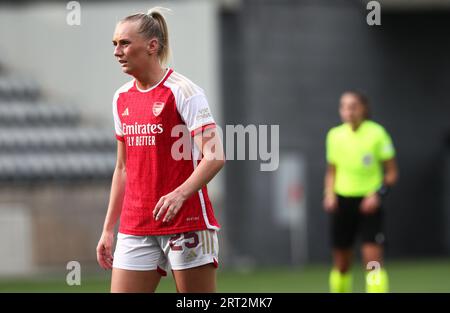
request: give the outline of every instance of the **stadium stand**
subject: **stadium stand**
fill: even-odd
[[[115,140],[110,129],[88,126],[84,125],[81,115],[75,106],[66,104],[47,102],[37,82],[27,78],[16,77],[0,72],[0,182],[30,182],[34,183],[51,180],[56,181],[65,181],[89,179],[90,180],[110,178],[114,167],[115,159]]]

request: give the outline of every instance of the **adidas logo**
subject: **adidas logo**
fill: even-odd
[[[197,255],[194,251],[195,250],[191,250],[186,257],[186,261],[190,261],[198,256]]]
[[[129,112],[128,107],[123,111],[122,116],[129,116]]]

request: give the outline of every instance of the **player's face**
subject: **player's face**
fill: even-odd
[[[340,100],[340,110],[339,110],[341,118],[344,123],[357,124],[361,122],[364,118],[365,110],[364,112],[364,107],[356,96],[351,94],[343,94]]]
[[[138,33],[138,23],[134,22],[125,22],[117,24],[113,38],[113,45],[115,46],[114,55],[120,64],[123,72],[132,75],[137,73],[142,70],[143,66],[149,62],[149,56],[147,48],[148,42],[145,38]]]

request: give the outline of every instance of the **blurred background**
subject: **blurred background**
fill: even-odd
[[[224,169],[209,185],[210,195],[222,228],[219,234],[220,250],[219,291],[253,291],[326,292],[331,259],[327,216],[322,209],[323,179],[325,168],[325,137],[328,130],[339,123],[338,98],[343,91],[353,88],[365,92],[371,100],[373,119],[383,125],[393,137],[400,169],[400,181],[388,198],[385,224],[387,240],[386,260],[393,292],[450,292],[450,102],[447,92],[450,85],[450,0],[381,0],[381,25],[368,26],[366,0],[256,0],[102,1],[80,1],[80,25],[69,25],[67,18],[73,8],[68,1],[7,1],[0,4],[0,189],[0,291],[108,291],[110,274],[97,267],[95,252],[107,207],[116,149],[111,103],[115,90],[131,78],[122,73],[113,55],[112,36],[116,22],[126,15],[147,10],[156,5],[171,8],[172,14],[166,14],[173,54],[170,66],[191,79],[205,90],[214,116],[219,125],[280,125],[279,168],[271,172],[260,171],[261,160],[245,161],[229,160]],[[81,286],[67,286],[68,261],[78,261],[81,266]],[[355,262],[355,291],[364,291],[362,264]],[[171,277],[162,280],[159,291],[175,292]]]

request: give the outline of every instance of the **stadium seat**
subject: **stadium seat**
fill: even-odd
[[[11,182],[38,183],[44,181],[64,181],[102,179],[111,177],[115,163],[115,140],[111,129],[106,129],[84,125],[80,114],[75,105],[61,104],[55,104],[42,101],[40,88],[36,82],[31,79],[0,75],[0,182]]]

